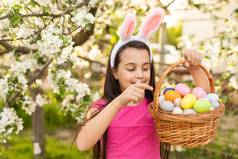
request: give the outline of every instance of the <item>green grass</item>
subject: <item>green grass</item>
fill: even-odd
[[[33,150],[31,138],[31,132],[26,132],[26,131],[21,134],[17,136],[13,136],[10,141],[6,144],[2,145],[0,145],[0,159],[32,159],[33,157]],[[71,144],[60,141],[59,140],[52,137],[47,136],[46,139],[46,159],[90,159],[91,157],[91,153],[89,152],[81,152],[74,146],[71,147]]]

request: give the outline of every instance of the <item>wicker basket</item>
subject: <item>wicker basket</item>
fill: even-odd
[[[191,148],[196,147],[207,144],[214,138],[218,125],[219,119],[223,114],[225,109],[222,103],[218,108],[213,111],[192,115],[172,114],[172,112],[167,112],[159,109],[159,103],[158,98],[160,94],[161,85],[166,76],[175,68],[179,65],[183,64],[186,61],[182,60],[168,67],[163,73],[161,77],[157,83],[154,94],[154,99],[153,103],[151,103],[150,107],[150,111],[155,121],[155,125],[157,134],[161,142],[168,143],[172,145],[178,145],[182,146],[186,148]],[[214,82],[211,75],[202,65],[198,66],[205,72],[209,80],[210,84],[211,92],[214,93]]]

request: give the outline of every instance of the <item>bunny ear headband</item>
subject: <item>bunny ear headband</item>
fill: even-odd
[[[124,45],[129,42],[134,41],[139,41],[144,43],[149,47],[150,51],[150,63],[152,60],[152,54],[151,50],[149,46],[148,39],[159,27],[162,21],[165,14],[163,9],[159,8],[155,8],[147,15],[143,23],[142,24],[138,34],[134,36],[132,34],[134,31],[136,24],[136,17],[135,15],[130,13],[126,15],[125,19],[124,20],[120,29],[120,39],[114,47],[111,53],[110,60],[111,69],[112,68],[114,68],[114,64],[116,55],[119,49]]]

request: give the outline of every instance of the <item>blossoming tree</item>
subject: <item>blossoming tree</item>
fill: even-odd
[[[48,87],[53,91],[55,95],[60,95],[62,103],[62,108],[65,112],[69,112],[77,121],[81,121],[83,117],[83,108],[88,104],[84,102],[90,99],[90,90],[87,84],[81,82],[72,75],[71,71],[76,65],[81,63],[81,61],[74,52],[74,48],[85,42],[93,32],[95,17],[98,1],[96,0],[77,0],[73,1],[61,0],[2,0],[0,4],[0,83],[0,142],[4,143],[11,134],[17,133],[23,129],[23,120],[17,114],[13,107],[16,106],[24,110],[27,114],[32,115],[35,122],[35,127],[41,127],[42,123],[36,120],[42,120],[42,109],[41,107],[49,102],[47,98],[44,83],[47,83]],[[36,131],[34,150],[36,154],[42,153],[41,146],[37,133],[42,128],[37,128]]]

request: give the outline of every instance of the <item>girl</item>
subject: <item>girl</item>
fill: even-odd
[[[158,7],[152,11],[146,18],[137,36],[132,36],[135,27],[136,19],[135,15],[129,14],[127,15],[122,25],[120,32],[120,39],[113,49],[110,56],[107,69],[104,87],[104,94],[102,98],[92,103],[87,115],[87,121],[77,135],[76,142],[78,148],[82,151],[88,150],[94,146],[93,153],[95,159],[103,158],[104,159],[160,159],[160,143],[156,136],[156,134],[153,119],[148,110],[149,103],[153,101],[153,90],[155,87],[155,81],[154,68],[152,58],[152,53],[147,40],[150,35],[159,27],[164,15],[164,11]],[[210,90],[206,76],[199,76],[204,73],[197,65],[201,63],[202,58],[201,55],[190,50],[186,50],[184,55],[187,60],[187,66],[194,79],[196,84],[206,90]]]

